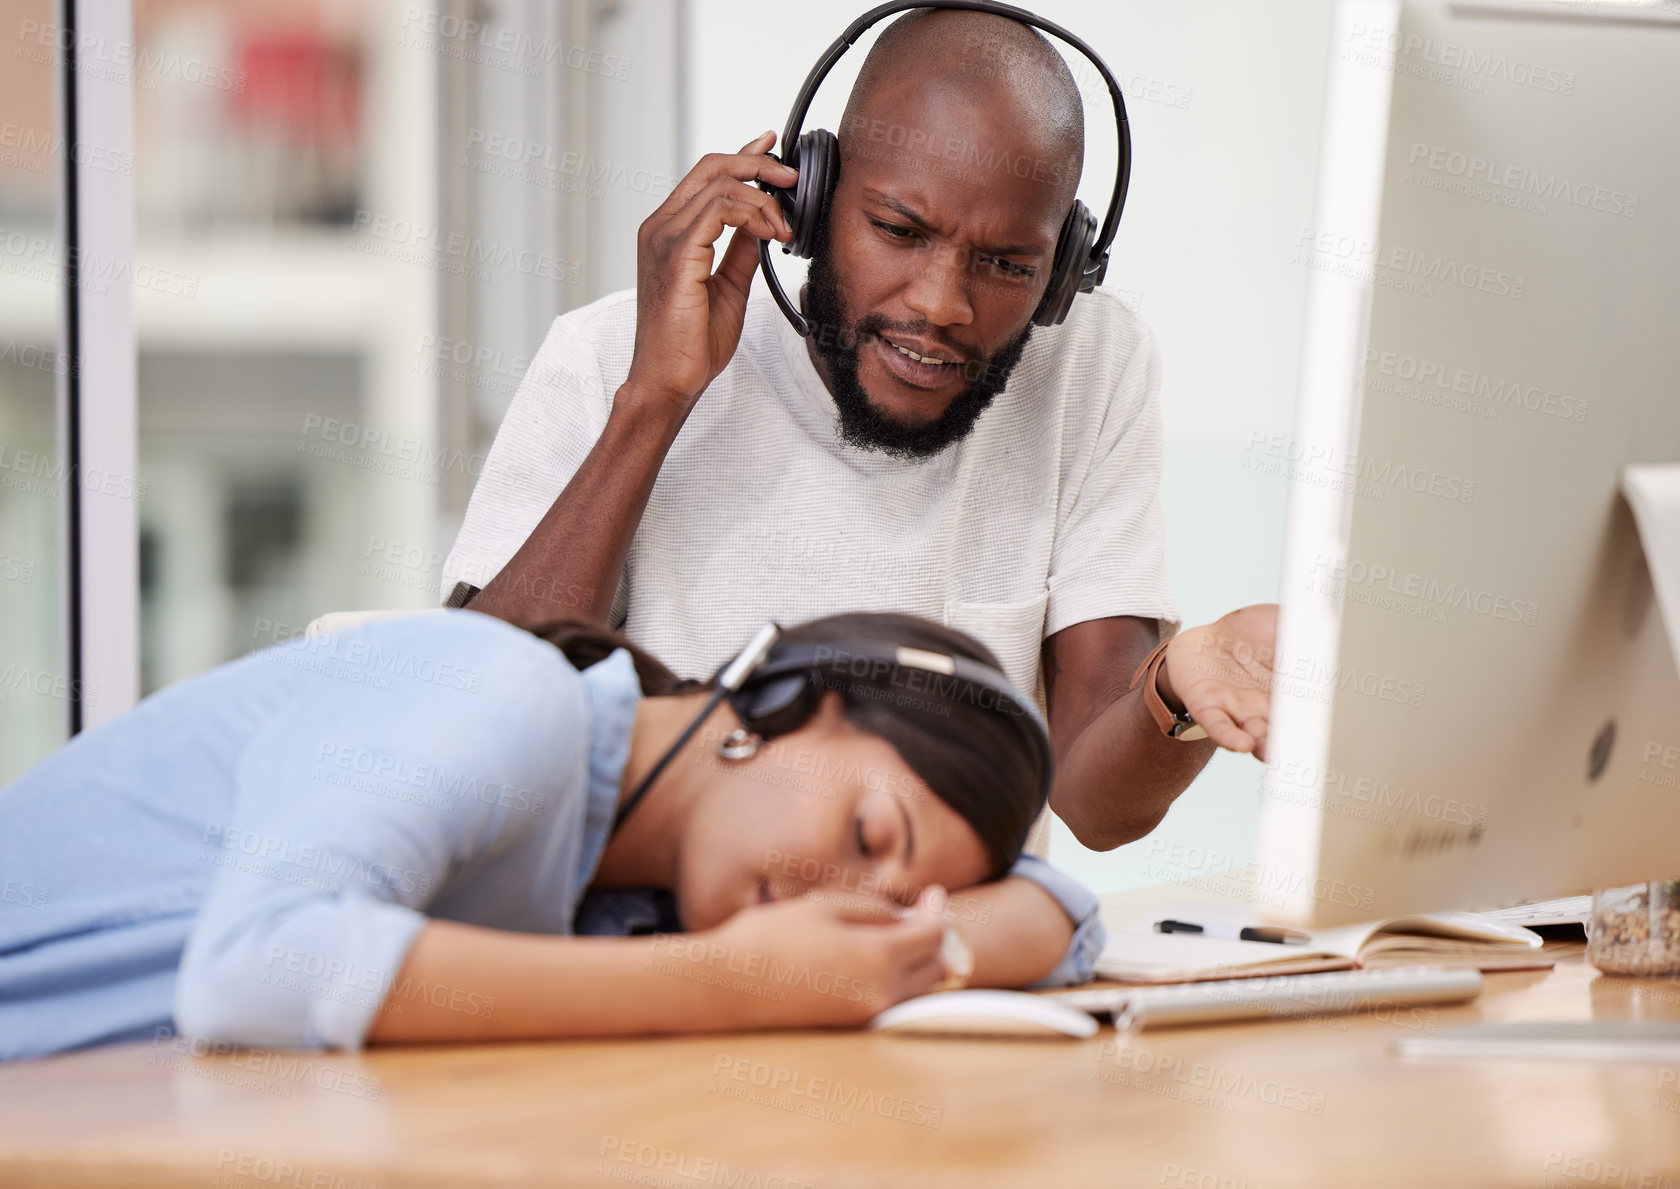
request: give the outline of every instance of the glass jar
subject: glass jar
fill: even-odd
[[[1671,975],[1680,973],[1680,880],[1670,880],[1594,891],[1587,960],[1605,973],[1637,975]]]

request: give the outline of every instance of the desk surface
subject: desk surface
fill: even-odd
[[[1680,1069],[1653,1065],[1411,1063],[1389,1054],[1396,1037],[1483,1020],[1680,1017],[1680,981],[1599,977],[1573,946],[1553,971],[1489,975],[1483,997],[1470,1006],[1145,1033],[1122,1040],[1106,1026],[1091,1041],[983,1041],[814,1033],[374,1051],[357,1055],[262,1052],[195,1058],[170,1039],[0,1068],[0,1185],[150,1186],[214,1185],[227,1189],[401,1189],[406,1186],[580,1185],[615,1181],[672,1188],[792,1189],[796,1186],[1188,1186],[1227,1189],[1291,1186],[1599,1186],[1668,1189],[1680,1182]]]

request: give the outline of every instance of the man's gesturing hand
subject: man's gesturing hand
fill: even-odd
[[[1169,707],[1183,706],[1217,745],[1233,751],[1249,752],[1264,763],[1276,642],[1277,604],[1263,604],[1240,608],[1210,624],[1187,629],[1171,640],[1157,678],[1158,688]]]
[[[793,186],[799,174],[767,155],[776,133],[766,132],[734,154],[711,154],[701,159],[639,229],[637,315],[634,353],[626,385],[646,397],[673,401],[684,413],[727,364],[739,342],[759,239],[787,240],[792,233],[774,198],[751,184],[757,178],[779,187]],[[726,226],[735,229],[714,274],[714,245]]]

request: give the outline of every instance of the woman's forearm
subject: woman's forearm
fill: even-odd
[[[1075,927],[1056,898],[1030,878],[1013,876],[951,894],[947,913],[974,953],[975,967],[968,984],[975,987],[1019,988],[1039,981],[1058,965],[1072,942]]]
[[[706,1031],[732,1027],[730,997],[713,994],[703,982],[682,977],[686,967],[680,959],[661,955],[658,938],[600,938],[523,934],[433,919],[419,933],[366,1035],[369,1042],[477,1041]]]

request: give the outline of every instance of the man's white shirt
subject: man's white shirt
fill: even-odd
[[[1076,300],[1064,325],[1037,328],[1009,382],[964,439],[927,460],[902,460],[847,444],[838,434],[835,405],[800,339],[766,294],[753,294],[736,354],[697,402],[668,453],[633,541],[610,621],[683,676],[706,679],[769,620],[788,626],[820,615],[856,611],[908,611],[968,632],[990,647],[1020,689],[1038,690],[1041,640],[1075,623],[1117,615],[1155,618],[1165,639],[1180,627],[1165,568],[1159,354],[1151,331],[1120,299],[1099,289]],[[631,363],[636,319],[635,292],[626,290],[557,318],[521,384],[483,467],[442,579],[445,599],[462,582],[483,588],[521,546],[594,446]],[[534,596],[554,602],[557,617],[573,610],[561,581],[525,574]]]

